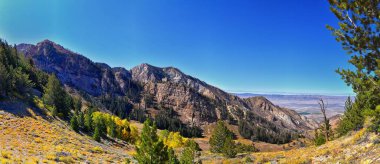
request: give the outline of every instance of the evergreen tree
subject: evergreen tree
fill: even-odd
[[[144,110],[140,109],[132,109],[132,110],[129,114],[129,119],[138,121],[142,123],[145,122],[145,121],[147,118],[145,114]]]
[[[182,136],[187,137],[201,137],[202,135],[202,130],[198,127],[194,125],[190,126],[186,124],[183,124],[180,119],[179,119],[177,114],[173,109],[169,108],[170,109],[161,109],[159,113],[155,116],[155,122],[157,123],[157,127],[160,129],[166,129],[170,131],[175,131],[175,132],[179,131]]]
[[[78,118],[76,114],[75,114],[71,117],[70,121],[70,125],[73,130],[77,132],[79,131],[79,129]]]
[[[10,88],[11,88],[10,85],[10,77],[9,73],[6,68],[1,62],[0,65],[0,97],[6,97],[8,93]]]
[[[180,163],[183,164],[193,164],[194,162],[194,154],[195,152],[189,147],[187,147],[183,150],[182,155],[180,159]]]
[[[114,121],[113,122],[112,118],[109,118],[107,121],[107,125],[108,129],[107,132],[110,137],[115,138],[116,136],[116,125]]]
[[[30,95],[31,89],[34,85],[30,79],[29,81],[29,75],[24,73],[23,72],[20,66],[16,69],[12,70],[12,80],[11,84],[14,85],[11,87],[15,89],[13,90],[18,93],[22,93],[27,97],[31,96]]]
[[[98,128],[99,134],[100,137],[104,137],[107,133],[107,130],[106,121],[101,112],[94,112],[92,115],[92,123],[96,130],[96,128]]]
[[[79,128],[84,129],[85,127],[85,120],[83,112],[79,112],[78,119],[77,118]]]
[[[345,111],[343,116],[341,120],[338,125],[337,131],[339,134],[340,135],[344,135],[348,132],[352,130],[357,130],[361,128],[364,121],[364,118],[362,114],[360,109],[356,107],[354,107],[354,105],[350,97],[348,97],[345,104]]]
[[[168,162],[166,163],[171,164],[179,164],[180,163],[179,160],[178,160],[176,155],[175,154],[173,149],[171,148],[169,148],[168,151]]]
[[[100,130],[98,126],[96,126],[94,131],[93,138],[94,140],[100,142]]]
[[[31,98],[31,91],[35,84],[31,79],[31,75],[33,75],[35,70],[33,68],[22,55],[18,53],[15,47],[10,46],[4,41],[0,39],[0,97],[16,96],[19,98]]]
[[[322,133],[321,134],[317,128],[315,131],[315,135],[314,142],[316,146],[318,146],[322,145],[326,143],[326,139],[325,137]]]
[[[182,152],[182,155],[180,159],[180,163],[183,164],[191,164],[195,163],[195,159],[198,155],[198,151],[200,151],[199,145],[193,140],[188,140],[185,144],[185,148]]]
[[[347,1],[329,0],[331,10],[339,20],[339,28],[335,28],[331,26],[326,27],[331,30],[335,36],[337,41],[341,43],[344,50],[346,50],[350,57],[349,63],[353,65],[355,69],[338,69],[337,71],[345,82],[352,87],[353,90],[356,94],[356,98],[353,107],[355,111],[351,111],[354,113],[358,113],[360,117],[364,114],[364,109],[369,114],[374,115],[374,122],[380,122],[380,118],[376,116],[375,112],[376,106],[380,104],[380,56],[379,43],[380,37],[379,33],[380,29],[380,1],[376,0],[353,0]],[[345,127],[340,130],[344,133],[349,130],[353,130],[359,127],[363,126],[363,121],[357,121],[361,118],[355,118],[353,119],[345,118]],[[380,124],[375,124],[376,128],[380,127]]]
[[[198,143],[197,143],[192,139],[190,139],[186,141],[185,146],[186,147],[190,147],[192,150],[197,151],[201,151],[201,150]]]
[[[70,97],[66,92],[61,86],[59,81],[54,74],[49,76],[48,81],[45,87],[44,92],[43,99],[45,103],[52,106],[56,109],[58,113],[62,113],[65,116],[67,116],[70,110]]]
[[[223,149],[222,151],[223,155],[229,158],[233,158],[235,157],[237,153],[235,144],[231,136],[227,136],[227,137],[224,142]]]
[[[373,124],[369,126],[369,130],[370,130],[376,133],[377,134],[379,134],[380,132],[380,105],[378,105],[375,110],[370,113],[367,114],[371,116],[375,119],[373,119]]]
[[[86,112],[85,116],[84,117],[84,125],[87,132],[89,132],[93,130],[92,119],[92,115],[93,111],[92,108],[89,108]]]
[[[79,98],[74,99],[74,107],[76,113],[77,111],[77,114],[80,110],[81,112],[82,104],[82,100],[79,96]]]
[[[226,141],[228,137],[233,137],[232,134],[233,133],[229,131],[226,126],[225,126],[223,121],[219,120],[215,128],[209,141],[210,145],[211,149],[210,147],[211,152],[216,153],[222,153],[225,142]]]
[[[141,135],[141,142],[136,148],[137,154],[135,157],[138,162],[142,164],[159,164],[164,163],[168,161],[168,155],[167,148],[164,144],[163,141],[159,140],[159,139],[156,133],[157,133],[157,129],[155,124],[154,123],[151,127],[151,123],[150,119],[149,119],[144,122],[144,126]]]

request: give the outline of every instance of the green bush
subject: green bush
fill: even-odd
[[[319,146],[325,144],[326,142],[325,136],[322,135],[324,134],[318,134],[314,140],[316,146]]]

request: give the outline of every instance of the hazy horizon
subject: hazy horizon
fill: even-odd
[[[266,91],[226,91],[232,94],[237,94],[241,95],[244,94],[261,95],[282,95],[287,96],[287,95],[291,96],[295,96],[299,95],[304,96],[334,96],[345,97],[352,96],[350,97],[355,97],[355,93],[318,93],[308,92],[310,93],[304,92],[284,92]]]

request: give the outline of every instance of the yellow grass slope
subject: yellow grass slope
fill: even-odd
[[[103,144],[93,141],[89,136],[79,134],[71,130],[67,125],[56,119],[43,118],[40,116],[33,115],[32,117],[19,117],[9,113],[0,110],[0,163],[73,163],[81,162],[100,163],[121,163],[126,161],[126,159],[131,157],[127,155],[128,150],[133,148],[121,142],[106,142]]]
[[[35,114],[30,110],[31,116],[21,117],[0,110],[0,163],[76,163],[80,162],[99,163],[124,163],[134,152],[134,146],[119,141],[113,142],[105,140],[101,143],[94,141],[88,136],[79,134],[73,131],[64,122],[49,117],[43,118]],[[362,130],[329,142],[324,145],[318,147],[314,146],[310,146],[283,151],[267,152],[260,152],[248,154],[238,154],[237,158],[231,159],[227,159],[217,154],[212,154],[205,148],[200,159],[204,163],[287,163],[291,164],[304,163],[380,163],[380,140],[379,136],[372,133],[368,133],[365,128]],[[208,137],[196,139],[196,141],[205,147],[208,147]],[[141,132],[142,124],[138,123],[133,123]],[[244,140],[240,139],[237,141],[241,142]]]
[[[380,163],[380,141],[379,136],[375,135],[376,134],[366,132],[366,128],[352,134],[329,142],[324,145],[318,147],[312,146],[287,151],[283,151],[263,153],[253,153],[256,162],[261,163],[276,161],[279,163]]]

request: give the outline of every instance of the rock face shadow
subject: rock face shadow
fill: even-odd
[[[7,112],[19,117],[30,117],[39,116],[45,119],[47,119],[47,117],[45,113],[42,109],[37,108],[18,100],[7,100],[3,101],[0,101],[0,110]]]

